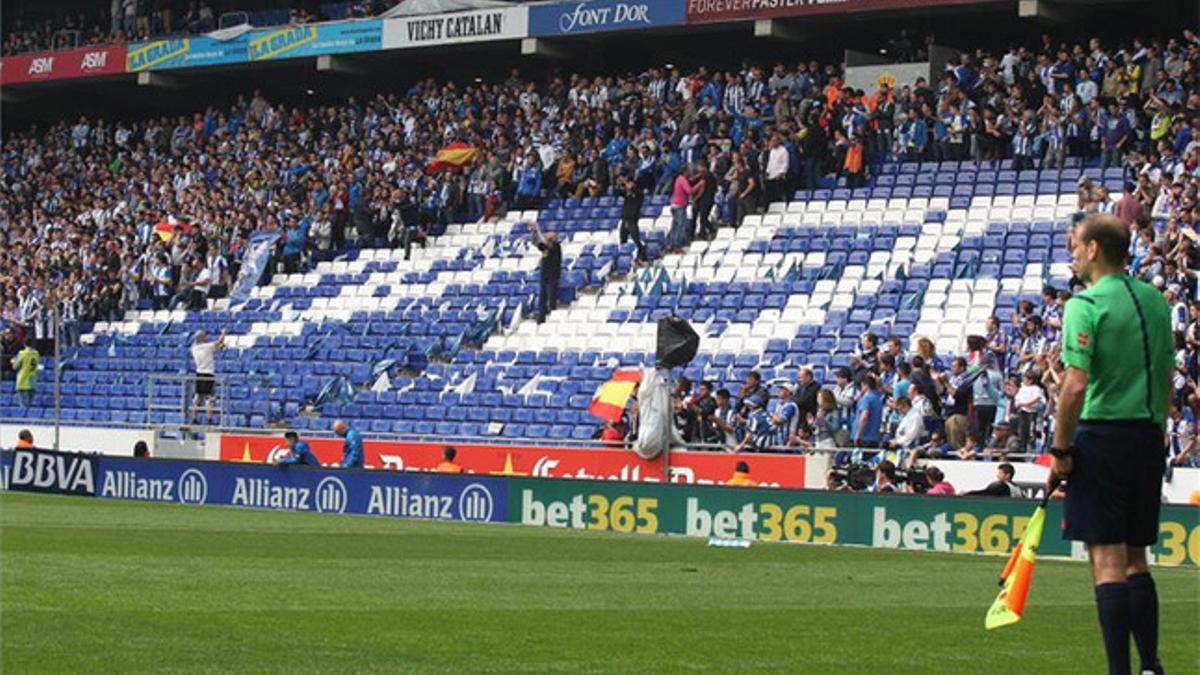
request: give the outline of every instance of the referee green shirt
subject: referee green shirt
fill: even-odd
[[[1062,359],[1066,366],[1073,366],[1087,373],[1088,381],[1080,420],[1150,420],[1161,423],[1166,419],[1168,387],[1175,366],[1174,347],[1169,308],[1161,292],[1150,285],[1124,274],[1112,274],[1103,277],[1091,287],[1069,300],[1064,310],[1062,340]]]

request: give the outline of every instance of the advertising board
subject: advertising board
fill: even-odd
[[[10,56],[0,59],[0,84],[6,85],[45,81],[83,78],[125,73],[126,49],[124,45],[108,47],[96,47],[84,49]]]
[[[462,444],[454,443],[457,453],[456,461],[466,472],[481,475],[546,477],[580,479],[658,482],[671,482],[693,484],[722,484],[732,476],[738,461],[746,461],[750,467],[750,475],[756,482],[769,486],[800,488],[806,485],[806,458],[800,455],[736,455],[718,452],[672,452],[666,469],[661,459],[645,460],[629,450],[612,449]],[[442,459],[444,444],[369,440],[364,443],[365,462],[368,467],[410,471],[432,471]],[[227,461],[274,462],[287,455],[286,442],[280,437],[226,435],[221,438],[220,459]],[[310,446],[323,464],[334,465],[343,457],[340,439],[308,439]]]
[[[981,4],[999,0],[686,0],[686,14],[688,23],[701,23],[776,18],[870,11],[910,9],[914,8],[969,4]]]
[[[529,10],[526,6],[440,14],[412,16],[384,20],[382,31],[382,49],[400,49],[442,45],[520,39],[528,37]]]
[[[536,37],[568,35],[597,32],[648,28],[683,24],[686,19],[683,0],[592,0],[585,2],[575,2],[535,5],[529,9],[529,34]]]
[[[495,522],[626,533],[658,534],[974,554],[1009,553],[1024,532],[1034,503],[1028,500],[939,497],[627,482],[561,480],[360,470],[330,470],[313,467],[128,458],[26,449],[0,452],[0,483],[5,489],[117,499],[393,517]],[[1200,507],[1163,505],[1158,542],[1150,549],[1155,564],[1200,566]],[[1085,559],[1083,546],[1063,540],[1055,527],[1049,527],[1040,549],[1042,554]],[[1061,523],[1061,502],[1050,503],[1046,522]]]
[[[739,489],[696,486],[631,484],[515,479],[509,485],[509,518],[514,523],[579,529],[807,543],[946,552],[1003,554],[1009,552],[1023,534],[1034,504],[1024,500],[860,494],[816,491]],[[1157,563],[1169,565],[1200,565],[1200,509],[1188,506],[1163,506],[1159,542],[1151,549]],[[1040,552],[1049,555],[1081,557],[1082,548],[1062,539],[1056,528],[1048,528]],[[1061,523],[1061,503],[1050,503],[1046,522]]]
[[[129,44],[125,68],[130,72],[221,65],[290,58],[379,50],[382,40],[382,20],[372,19],[315,24],[307,24],[251,31],[228,40],[220,40],[207,36],[176,38]]]

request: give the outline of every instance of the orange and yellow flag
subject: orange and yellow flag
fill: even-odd
[[[989,630],[1017,623],[1021,620],[1042,535],[1045,518],[1045,505],[1039,505],[1032,516],[1020,540],[1014,550],[1001,574],[1002,589],[986,615],[985,628]]]

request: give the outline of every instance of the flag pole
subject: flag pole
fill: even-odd
[[[56,291],[52,291],[50,296],[53,303],[52,307],[54,348],[54,367],[53,390],[55,408],[54,441],[53,447],[55,451],[60,451],[61,401],[61,368],[60,364],[61,320],[60,308]]]

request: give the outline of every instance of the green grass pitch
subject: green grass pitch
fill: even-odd
[[[586,533],[526,527],[415,521],[7,494],[0,495],[0,667],[5,673],[270,672],[737,672],[814,673],[1099,673],[1105,667],[1088,574],[1083,564],[1039,560],[1024,622],[1016,626],[985,633],[983,615],[996,594],[1001,558],[787,545],[757,545],[747,550],[708,548],[703,541],[680,538]],[[1169,673],[1200,673],[1200,572],[1194,569],[1158,569],[1163,659]]]

